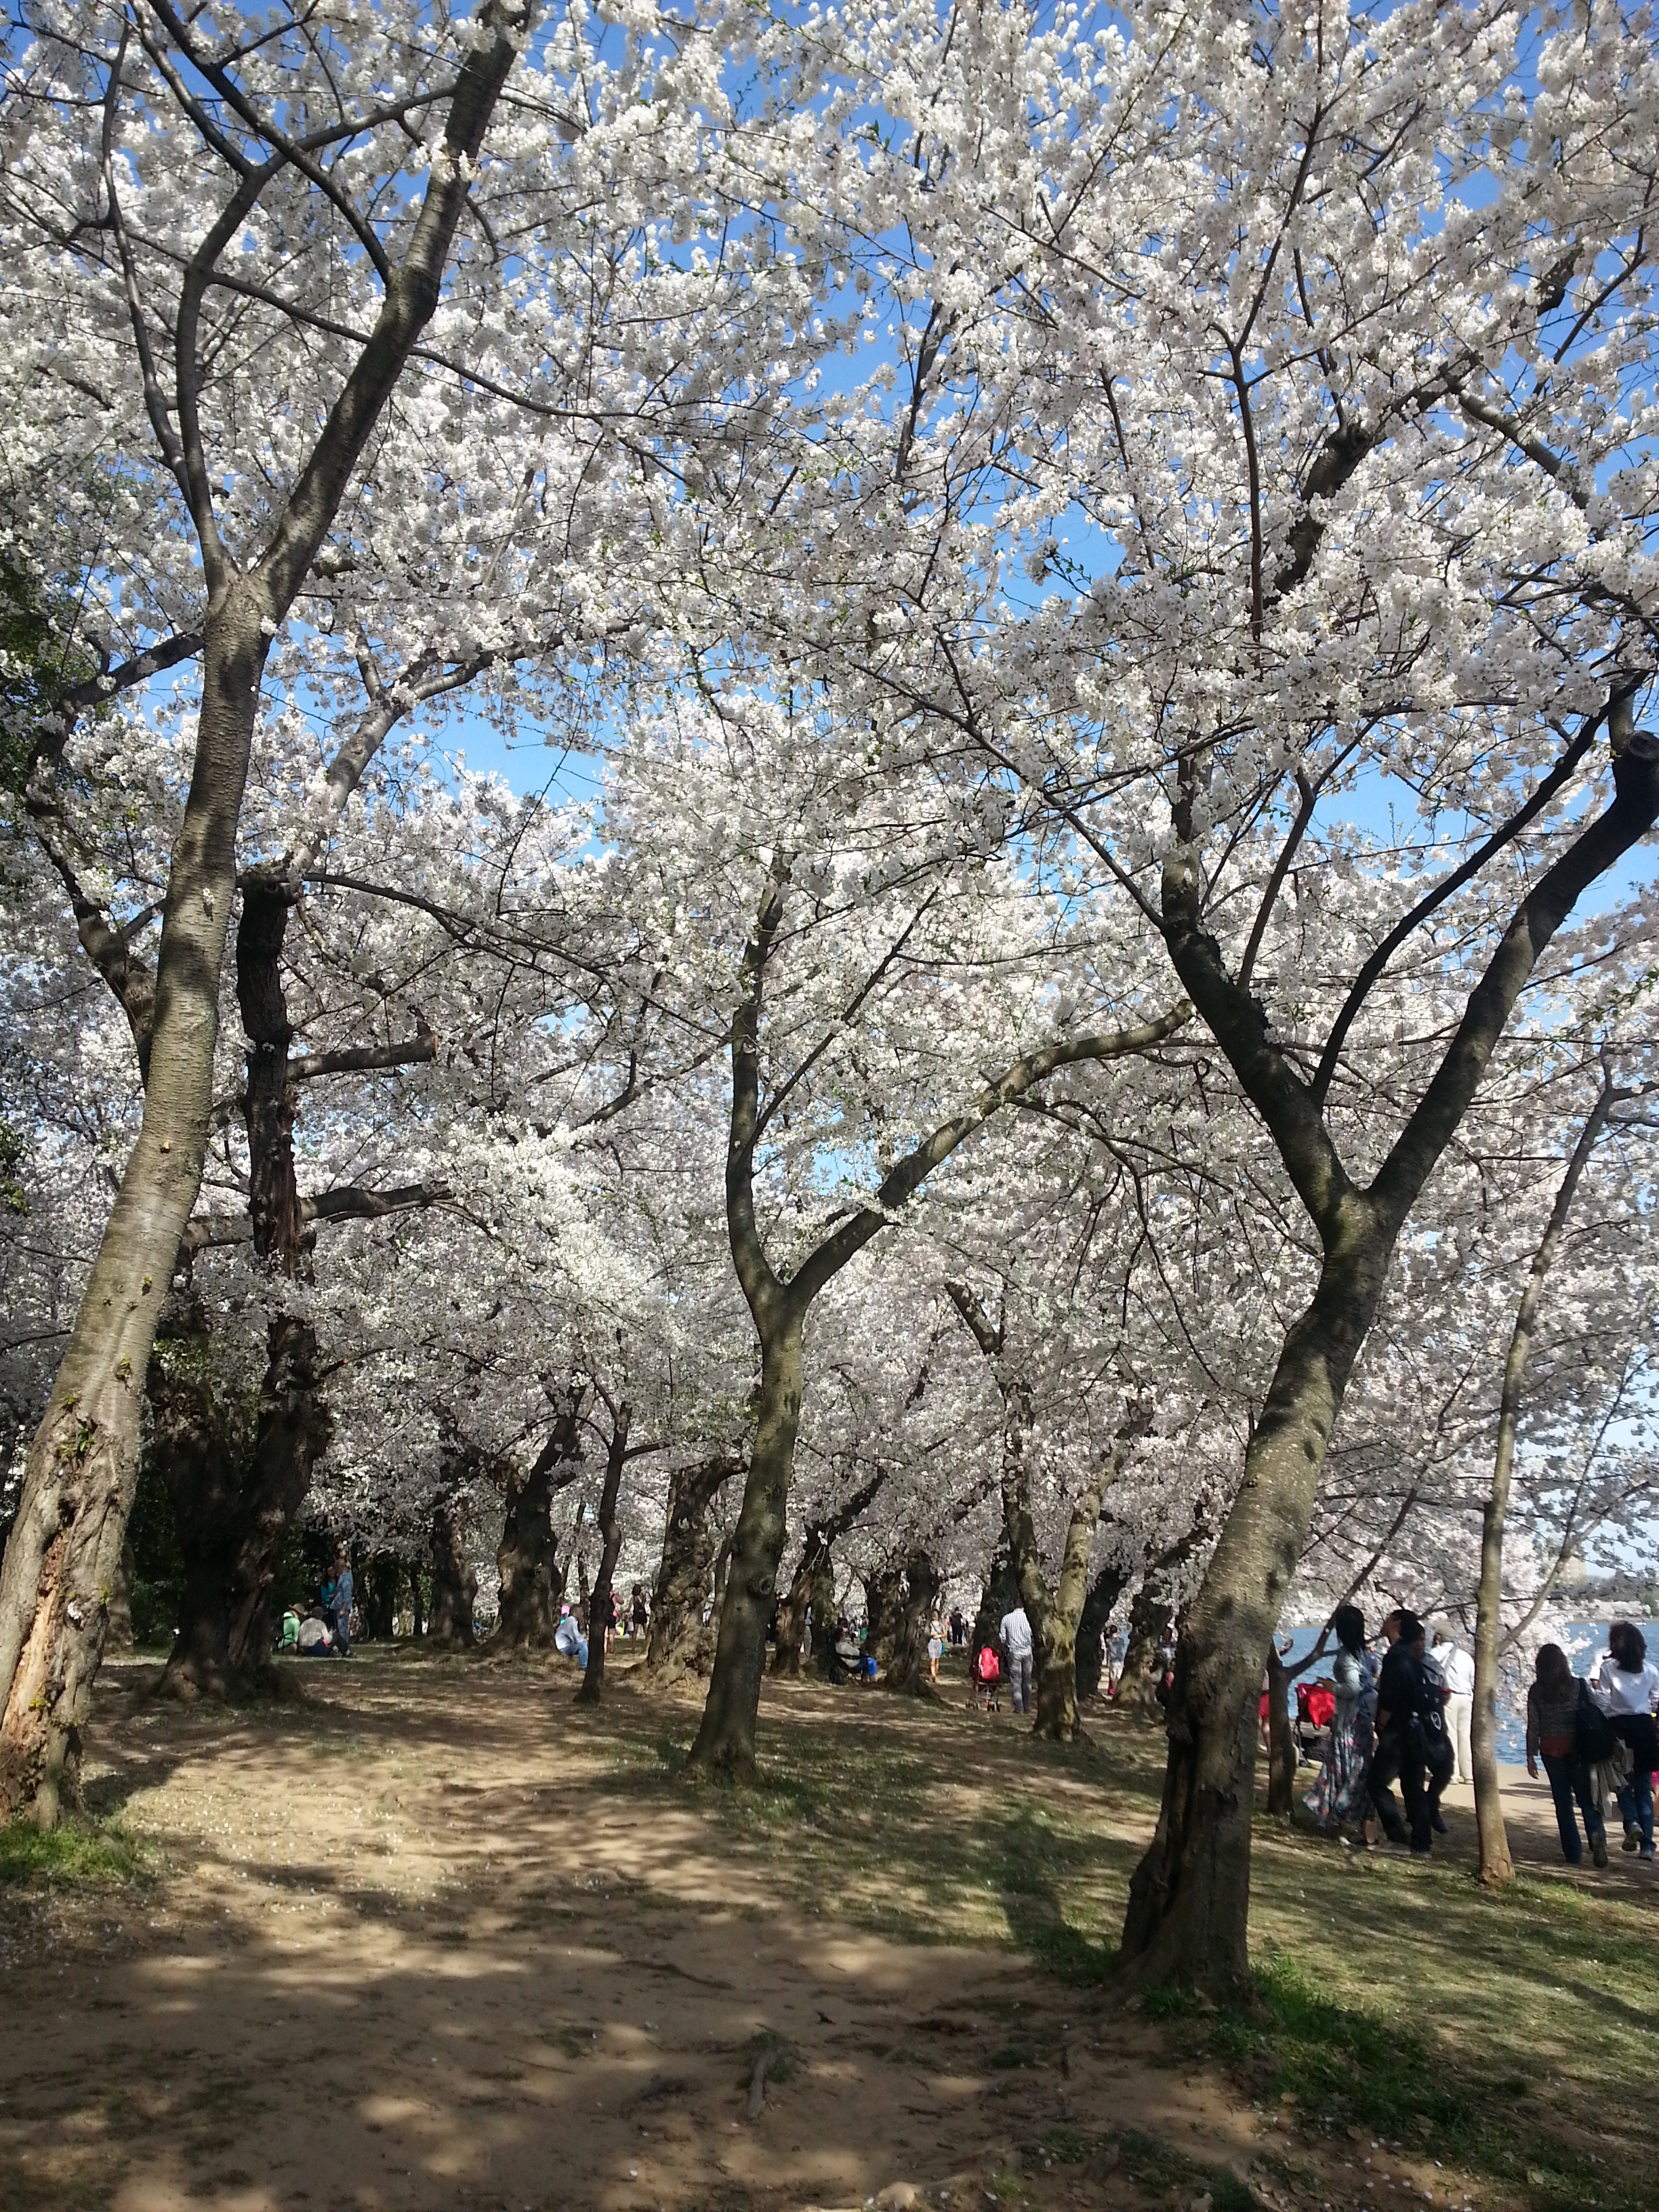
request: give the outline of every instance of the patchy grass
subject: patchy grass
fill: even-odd
[[[146,1849],[112,1823],[66,1822],[47,1833],[28,1822],[16,1821],[0,1826],[0,1882],[21,1887],[56,1886],[90,1890],[125,1886],[143,1878],[150,1871]]]

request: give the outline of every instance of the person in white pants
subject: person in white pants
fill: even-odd
[[[1006,1657],[1014,1712],[1032,1711],[1033,1647],[1032,1632],[1024,1605],[1018,1606],[1003,1617],[1000,1627],[1000,1638]]]
[[[1447,1629],[1440,1628],[1428,1657],[1439,1669],[1449,1692],[1445,1705],[1447,1733],[1455,1753],[1455,1764],[1453,1779],[1459,1784],[1473,1784],[1473,1769],[1471,1741],[1474,1672],[1473,1658],[1453,1641]]]

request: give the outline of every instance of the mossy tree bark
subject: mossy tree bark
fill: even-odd
[[[1063,1066],[1110,1060],[1148,1049],[1188,1021],[1192,1007],[1184,1000],[1168,1015],[1115,1035],[1088,1034],[1025,1054],[981,1090],[970,1106],[913,1146],[884,1174],[872,1203],[855,1210],[818,1243],[787,1280],[773,1268],[757,1225],[754,1194],[754,1152],[773,1112],[794,1087],[807,1062],[763,1102],[761,1032],[766,973],[776,945],[789,891],[791,861],[781,849],[770,862],[742,962],[729,1039],[732,1089],[726,1179],[726,1224],[734,1267],[756,1328],[761,1366],[755,1439],[723,1596],[708,1699],[688,1763],[693,1769],[742,1780],[754,1772],[756,1727],[767,1632],[775,1603],[802,1387],[802,1338],[808,1311],[819,1291],[893,1220],[934,1170],[994,1114]]]
[[[192,516],[206,593],[197,737],[190,790],[167,872],[140,1130],[92,1267],[45,1416],[29,1449],[19,1517],[0,1565],[0,1819],[23,1809],[48,1828],[77,1795],[81,1741],[137,1481],[140,1406],[159,1314],[199,1186],[211,1116],[220,972],[236,884],[235,848],[269,640],[288,616],[410,352],[438,306],[441,277],[490,119],[528,24],[528,11],[499,8],[481,21],[449,100],[445,131],[402,262],[388,271],[381,308],[264,547],[240,562],[221,538],[212,464],[200,437],[198,317],[216,267],[289,157],[246,169],[184,270],[176,317],[173,410],[152,377],[145,396],[156,445]]]
[[[1203,927],[1200,872],[1191,850],[1191,786],[1185,786],[1162,884],[1165,939],[1177,971],[1270,1132],[1320,1240],[1323,1260],[1313,1301],[1288,1332],[1246,1460],[1244,1475],[1199,1594],[1182,1624],[1169,1716],[1170,1755],[1157,1833],[1132,1881],[1121,1954],[1127,1978],[1143,1985],[1172,1978],[1229,1995],[1248,1986],[1247,1923],[1258,1695],[1271,1642],[1304,1537],[1324,1455],[1357,1353],[1373,1320],[1400,1228],[1466,1113],[1523,986],[1579,895],[1659,821],[1659,748],[1640,733],[1614,757],[1613,802],[1574,838],[1516,908],[1435,1072],[1370,1186],[1361,1189],[1346,1174],[1324,1121],[1324,1098],[1350,1012],[1344,1011],[1312,1082],[1270,1037],[1260,1005],[1225,966],[1218,940]],[[1431,894],[1413,916],[1433,911],[1438,895]]]

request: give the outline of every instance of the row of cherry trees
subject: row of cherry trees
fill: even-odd
[[[888,1611],[1004,1547],[1040,1632],[1046,1728],[1067,1731],[1079,1624],[1131,1591],[1182,1624],[1164,1803],[1125,1926],[1133,1972],[1243,1977],[1258,1680],[1284,1607],[1387,1589],[1481,1611],[1481,1702],[1574,1547],[1645,1540],[1651,933],[1644,846],[1659,811],[1659,749],[1638,720],[1656,664],[1650,224],[1659,83],[1651,43],[1615,11],[1101,9],[542,17],[530,6],[238,18],[46,2],[6,58],[6,631],[8,1401],[24,1466],[0,1577],[0,1799],[50,1821],[70,1799],[143,1438],[167,1473],[192,1569],[175,1676],[233,1689],[259,1673],[275,1553],[311,1489],[340,1516],[432,1540],[457,1613],[467,1511],[497,1540],[503,1634],[545,1637],[574,1515],[592,1516],[601,1581],[668,1528],[661,1589],[720,1590],[697,1765],[749,1771],[771,1615],[824,1610],[837,1546]],[[556,750],[538,795],[443,768],[430,744],[457,709]]]

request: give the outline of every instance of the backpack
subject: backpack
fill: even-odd
[[[1605,1763],[1617,1765],[1625,1748],[1610,1720],[1596,1703],[1586,1681],[1579,1680],[1574,1734],[1574,1755],[1590,1765]]]

